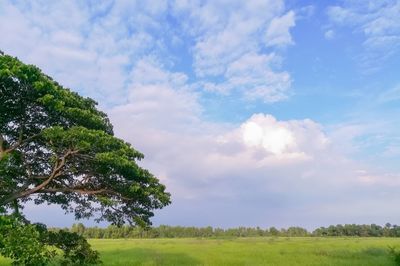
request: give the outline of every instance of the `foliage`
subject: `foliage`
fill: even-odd
[[[361,225],[353,224],[348,224],[342,225],[340,224],[336,225],[332,225],[328,227],[321,227],[313,231],[313,235],[318,236],[348,236],[371,237],[400,237],[400,226],[394,225],[389,224],[391,223],[386,223],[385,226],[382,226],[374,224],[367,225],[365,224]]]
[[[32,199],[35,194],[35,204],[48,203],[58,204],[68,212],[73,212],[78,219],[96,215],[98,221],[104,220],[119,225],[127,223],[151,224],[149,219],[153,214],[152,210],[164,207],[170,202],[170,197],[165,188],[150,172],[138,166],[137,161],[143,158],[142,154],[131,147],[131,145],[113,136],[112,126],[104,113],[96,109],[96,102],[88,98],[84,98],[60,85],[44,74],[37,67],[24,64],[15,58],[0,54],[0,147],[0,206],[11,208],[16,200],[20,204]]]
[[[218,238],[243,237],[261,237],[265,236],[282,237],[302,237],[309,236],[318,237],[322,236],[331,237],[337,236],[346,237],[400,237],[400,226],[387,224],[384,226],[374,225],[360,225],[350,224],[322,227],[310,232],[303,228],[294,226],[286,228],[279,229],[272,227],[264,229],[259,227],[242,227],[222,229],[223,228],[203,227],[195,227],[173,226],[161,225],[156,227],[146,228],[127,226],[118,227],[112,225],[105,228],[95,227],[86,227],[82,224],[78,223],[69,228],[64,228],[63,230],[80,234],[87,238],[113,239],[126,238],[182,238],[199,237],[203,238],[207,237]],[[55,231],[61,230],[56,228],[49,229]]]
[[[205,238],[209,237],[216,238],[245,237],[275,236],[298,237],[311,235],[306,229],[299,227],[290,227],[286,229],[281,229],[280,231],[273,227],[269,229],[262,229],[258,227],[254,228],[248,227],[230,228],[226,229],[209,227],[193,227],[173,226],[161,225],[157,227],[146,228],[127,226],[123,226],[119,227],[111,225],[106,228],[94,227],[86,227],[80,223],[79,224],[75,224],[70,228],[66,228],[62,229],[82,235],[87,238],[102,238],[109,239],[132,238],[183,238],[198,237]],[[52,228],[49,230],[57,231],[61,229],[56,228]]]
[[[396,248],[392,246],[389,247],[389,252],[393,259],[396,265],[400,265],[400,250],[399,250]]]
[[[4,256],[9,257],[14,260],[14,265],[45,265],[51,257],[54,257],[55,253],[48,248],[42,240],[41,234],[42,230],[41,225],[31,224],[24,224],[21,220],[11,216],[2,215],[0,218],[0,254]]]
[[[99,261],[99,255],[97,251],[93,251],[85,238],[77,233],[73,233],[61,230],[57,232],[46,232],[44,242],[48,245],[58,248],[63,251],[63,256],[64,258],[61,264],[65,265],[78,264],[76,265],[97,264]]]
[[[82,265],[95,264],[99,262],[98,252],[92,250],[86,239],[78,234],[64,231],[53,232],[47,230],[46,226],[42,224],[30,224],[21,217],[17,217],[13,215],[2,215],[0,218],[0,254],[6,257],[13,259],[15,265],[45,265],[53,258],[57,255],[56,249],[62,251],[63,258],[61,262],[62,265]]]
[[[143,159],[143,155],[126,142],[113,136],[112,126],[106,114],[96,109],[97,103],[91,99],[82,97],[57,83],[35,66],[25,64],[17,59],[0,53],[0,214],[5,214],[0,217],[0,246],[2,254],[14,259],[16,263],[40,265],[45,263],[54,256],[54,250],[47,246],[55,247],[64,251],[65,263],[88,263],[97,262],[98,254],[92,251],[84,238],[78,234],[62,231],[50,232],[43,226],[30,223],[22,218],[20,211],[26,202],[33,200],[35,204],[57,204],[67,212],[73,213],[77,219],[95,216],[96,221],[106,221],[119,226],[125,223],[148,226],[154,210],[170,204],[170,195],[156,177],[138,165],[138,161]],[[13,210],[14,216],[7,215]]]

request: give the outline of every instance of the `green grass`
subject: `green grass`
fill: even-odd
[[[90,240],[92,246],[100,252],[102,260],[106,266],[120,265],[122,266],[135,265],[272,265],[358,265],[363,266],[394,265],[388,253],[388,246],[400,247],[400,239],[388,238],[240,238],[238,239],[142,239]],[[0,265],[10,265],[5,260],[0,258]]]

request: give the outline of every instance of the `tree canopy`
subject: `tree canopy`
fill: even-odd
[[[63,230],[55,232],[47,230],[45,224],[32,224],[23,215],[20,210],[28,200],[38,204],[44,203],[60,205],[66,212],[73,213],[77,219],[93,217],[98,221],[106,221],[118,226],[126,223],[146,226],[151,224],[150,219],[153,215],[153,210],[161,208],[170,203],[170,195],[156,177],[138,165],[138,161],[143,159],[143,155],[129,144],[113,135],[113,128],[106,114],[96,108],[97,103],[92,99],[82,97],[59,84],[35,66],[24,64],[16,58],[3,54],[0,50],[0,254],[12,258],[15,264],[34,265],[44,265],[57,255],[56,249],[61,250],[63,255],[62,264],[95,264],[99,262],[98,252],[92,250],[84,237],[76,233]]]
[[[128,143],[114,136],[112,126],[106,114],[96,108],[97,103],[93,99],[83,97],[59,84],[35,66],[25,64],[11,56],[0,54],[0,207],[4,210],[13,210],[18,212],[25,202],[33,200],[35,204],[47,203],[60,205],[66,212],[74,213],[76,218],[95,217],[97,221],[107,221],[116,225],[131,223],[143,225],[150,224],[149,218],[153,216],[153,210],[161,208],[170,203],[170,195],[165,190],[165,186],[152,174],[138,165],[138,161],[143,159],[143,154],[136,150]]]

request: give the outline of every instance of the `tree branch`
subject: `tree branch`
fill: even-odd
[[[107,189],[89,190],[74,188],[47,188],[39,191],[38,193],[55,193],[59,192],[66,193],[76,193],[88,195],[99,194],[107,192],[113,192]]]
[[[102,189],[92,190],[76,187],[68,188],[46,188],[39,191],[36,193],[55,193],[59,192],[64,193],[78,193],[84,195],[90,195],[106,193],[116,196],[120,197],[122,199],[127,201],[131,201],[132,199],[125,197],[120,194],[119,194],[112,190],[103,188]]]
[[[35,193],[36,193],[47,186],[52,180],[62,174],[60,172],[65,165],[66,160],[69,156],[78,152],[78,150],[68,150],[62,157],[58,159],[54,166],[53,170],[49,177],[39,185],[31,189],[23,191],[20,191],[11,195],[11,196],[3,201],[2,204],[7,204],[18,198],[23,198]]]
[[[37,133],[39,134],[35,134],[25,139],[20,138],[18,141],[7,149],[3,149],[5,148],[3,146],[1,151],[0,149],[0,159],[6,154],[11,152],[18,148],[24,144],[32,140],[40,135],[42,133]],[[0,141],[2,142],[5,140],[3,139]]]
[[[0,153],[1,155],[4,151],[4,146],[3,148],[4,140],[4,139],[2,135],[0,133]]]

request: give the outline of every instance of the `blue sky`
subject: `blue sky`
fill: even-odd
[[[116,135],[130,142],[147,156],[141,164],[157,175],[172,194],[172,205],[156,213],[154,224],[213,226],[281,226],[300,225],[308,228],[335,223],[396,223],[400,217],[396,210],[400,202],[398,191],[400,184],[400,128],[399,124],[400,78],[400,1],[363,1],[353,0],[331,1],[258,0],[246,1],[55,1],[0,1],[0,49],[29,63],[35,64],[62,84],[99,102],[100,108],[108,113],[115,127]],[[27,206],[26,212],[35,220],[58,226],[70,225],[74,220],[52,206]]]

